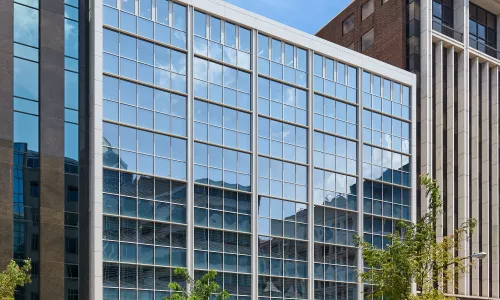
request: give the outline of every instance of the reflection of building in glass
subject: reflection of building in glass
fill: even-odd
[[[14,143],[14,164],[13,168],[14,172],[13,182],[14,208],[14,259],[19,263],[28,258],[32,259],[33,269],[33,274],[32,283],[21,289],[16,297],[20,299],[24,296],[29,297],[33,294],[37,294],[39,282],[38,277],[38,272],[40,255],[39,250],[39,237],[40,227],[39,220],[40,216],[39,209],[40,193],[39,180],[39,153],[29,150],[27,143]]]
[[[173,269],[185,266],[196,279],[209,270],[219,271],[217,281],[237,300],[360,298],[362,289],[355,278],[355,269],[363,265],[353,237],[362,232],[379,247],[396,218],[411,220],[415,210],[411,198],[415,175],[411,110],[414,106],[415,78],[410,74],[224,3],[201,1],[102,1],[92,2],[69,0],[53,7],[48,1],[16,1],[3,9],[8,27],[4,25],[7,51],[0,51],[0,59],[7,66],[0,69],[1,78],[13,78],[1,87],[7,101],[0,111],[0,174],[3,181],[0,190],[0,231],[7,250],[0,250],[0,263],[32,257],[34,265],[33,283],[21,290],[15,299],[149,299],[158,299],[170,294],[169,283],[176,279]]]
[[[451,235],[468,218],[476,219],[481,230],[476,230],[469,244],[464,243],[456,253],[457,257],[467,257],[473,253],[486,252],[487,256],[471,269],[471,273],[449,282],[448,293],[471,298],[490,297],[496,299],[500,297],[500,273],[496,264],[500,255],[499,237],[496,233],[500,213],[498,209],[499,181],[497,148],[498,138],[497,114],[500,47],[498,20],[500,9],[497,1],[488,0],[478,1],[450,1],[440,0],[398,1],[356,0],[351,3],[316,34],[322,38],[415,73],[419,79],[416,96],[419,104],[415,112],[418,123],[417,134],[413,139],[418,145],[418,161],[412,172],[427,174],[436,179],[441,189],[443,204],[443,215],[438,221],[437,234],[438,238]],[[405,172],[410,173],[408,163],[402,163],[402,174],[383,171],[386,159],[385,154],[382,159],[364,160],[375,174],[370,179],[383,176],[383,192],[378,192],[379,188],[373,185],[373,205],[367,214],[377,214],[381,210],[384,217],[388,215],[391,205],[396,215],[401,211],[405,220],[411,213],[406,189],[402,190],[403,196],[399,198],[399,192],[393,188],[392,193],[396,193],[393,201],[386,201],[386,184],[392,176],[393,183],[400,174],[405,183]],[[408,154],[410,142],[398,128],[389,128],[390,122],[401,121],[382,113],[364,110],[363,119],[372,118],[373,127],[363,127],[363,140],[367,133],[373,144]],[[379,106],[384,113],[390,109],[392,114],[401,108],[387,105],[391,94],[383,92],[388,81],[373,75],[373,89],[367,86],[363,88],[363,104],[365,108]],[[425,193],[417,187],[417,208],[412,210],[420,216],[427,208]],[[382,222],[374,218],[373,229],[381,232]],[[384,221],[384,232],[390,232],[390,222]],[[383,244],[378,237],[376,243]]]
[[[218,271],[217,282],[236,299],[360,299],[362,290],[358,285],[355,269],[362,267],[361,256],[355,245],[355,236],[363,232],[377,245],[388,233],[367,228],[364,220],[378,224],[378,220],[411,219],[412,205],[392,200],[413,187],[411,139],[415,133],[410,132],[414,77],[408,73],[355,55],[347,50],[281,26],[227,4],[221,5],[196,0],[188,6],[175,1],[141,2],[138,9],[130,3],[102,3],[102,28],[96,28],[95,37],[103,40],[102,49],[93,49],[101,59],[92,62],[96,75],[93,87],[100,96],[91,106],[101,131],[96,131],[92,173],[96,180],[92,200],[95,205],[103,205],[102,215],[95,211],[94,222],[103,221],[103,233],[95,227],[91,235],[102,240],[102,257],[95,254],[91,266],[104,272],[102,281],[93,282],[93,298],[116,299],[155,299],[170,294],[168,283],[175,279],[172,270],[177,266],[185,267],[197,279],[210,270]],[[370,77],[372,73],[383,75],[388,84],[383,88],[390,96],[368,105],[362,93],[377,94],[376,82]],[[367,85],[375,91],[365,91]]]

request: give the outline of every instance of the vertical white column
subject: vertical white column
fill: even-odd
[[[500,49],[500,15],[497,15],[497,20],[495,21],[497,21],[496,25],[497,23],[496,29],[497,37],[496,35],[497,42],[496,49]]]
[[[308,73],[308,100],[307,104],[308,122],[308,192],[308,201],[309,205],[308,210],[308,280],[308,299],[314,299],[314,182],[313,177],[314,171],[313,166],[314,128],[312,124],[314,116],[313,105],[314,92],[313,85],[313,78],[314,74],[313,65],[314,54],[312,50],[308,50],[308,63],[307,67]]]
[[[468,219],[469,211],[468,197],[469,189],[469,172],[468,168],[469,160],[468,150],[469,138],[468,126],[469,118],[469,99],[468,88],[469,80],[468,67],[469,63],[467,51],[463,51],[458,54],[458,122],[457,126],[458,136],[458,166],[458,178],[457,182],[458,188],[458,222],[459,226]],[[467,295],[469,283],[467,271],[464,273],[460,272],[458,280],[458,293],[461,295]],[[469,255],[469,246],[466,241],[462,241],[458,247],[458,256],[464,257]]]
[[[457,197],[458,209],[458,226],[467,220],[469,216],[469,146],[469,55],[468,51],[469,39],[469,0],[454,0],[454,25],[455,29],[463,34],[463,38],[464,50],[458,54],[458,122],[457,126],[458,136],[458,148],[453,150],[458,151],[458,171],[456,184],[458,185]],[[458,284],[458,294],[463,295],[468,295],[469,291],[469,273],[459,273]],[[461,258],[469,255],[469,243],[463,242],[459,245],[458,254]]]
[[[491,206],[491,214],[490,227],[492,240],[490,241],[491,245],[491,253],[489,254],[491,258],[491,282],[492,292],[491,297],[498,298],[500,297],[500,246],[499,213],[500,215],[499,196],[500,192],[499,187],[499,146],[499,93],[499,75],[500,69],[497,65],[493,70],[491,78],[491,150]]]
[[[435,117],[435,154],[436,156],[434,160],[436,164],[435,169],[436,171],[435,178],[440,187],[443,187],[444,156],[443,135],[443,95],[444,91],[443,72],[443,42],[441,41],[435,44],[435,59],[434,63],[435,69],[435,80],[434,93],[435,97],[434,101]],[[443,237],[443,215],[439,215],[436,226],[436,232],[438,241],[441,241]]]
[[[252,78],[251,93],[252,127],[251,131],[252,167],[251,181],[252,185],[252,216],[251,220],[252,236],[252,261],[251,269],[252,271],[251,278],[252,290],[251,288],[252,299],[258,299],[258,229],[257,225],[258,221],[258,191],[257,187],[258,179],[258,150],[257,126],[258,120],[258,113],[257,105],[258,101],[257,94],[258,89],[257,88],[258,77],[257,70],[257,54],[258,56],[257,43],[258,39],[256,30],[252,30],[252,51],[251,58]]]
[[[411,169],[413,170],[411,180],[411,220],[413,223],[417,223],[417,201],[420,201],[417,198],[417,179],[418,175],[416,171],[417,169],[417,150],[419,146],[417,143],[417,108],[417,94],[416,75],[415,77],[414,86],[411,90],[411,149],[412,156],[411,157]],[[417,288],[416,283],[412,283],[412,292],[416,294]],[[364,158],[360,157],[359,159],[361,160]]]
[[[455,94],[454,90],[455,86],[455,75],[454,71],[455,67],[455,51],[454,47],[448,48],[447,59],[447,83],[446,81],[447,95],[446,107],[447,115],[446,128],[447,138],[446,143],[447,149],[447,153],[445,153],[447,170],[446,179],[447,177],[447,204],[445,208],[447,218],[445,221],[447,226],[447,230],[446,234],[449,235],[453,234],[455,230],[455,223],[454,221],[456,217],[455,212],[455,166],[454,156],[456,151],[454,142],[455,136]],[[455,285],[454,275],[448,282],[448,293],[454,293]]]
[[[481,296],[489,296],[489,288],[490,270],[489,266],[490,260],[489,245],[490,241],[489,240],[490,224],[489,217],[490,195],[489,191],[490,187],[490,159],[489,155],[490,151],[490,142],[489,133],[490,120],[489,116],[490,96],[490,67],[488,61],[482,65],[481,91],[482,89],[481,100],[481,120],[481,135],[480,139],[481,143],[481,160],[480,164],[481,168],[480,173],[481,171],[481,191],[479,203],[481,207],[481,221],[479,225],[478,231],[481,235],[480,252],[487,252],[487,256],[478,263],[482,266],[481,272],[482,274],[481,279],[482,291]]]
[[[103,109],[102,105],[103,65],[103,58],[102,54],[103,50],[102,39],[103,35],[102,22],[102,0],[93,0],[90,4],[90,9],[89,14],[91,17],[89,32],[90,36],[89,41],[90,45],[90,64],[89,119],[89,131],[90,135],[89,142],[89,179],[90,191],[89,195],[90,233],[90,256],[89,281],[90,285],[89,298],[93,300],[103,299],[103,277],[102,244],[103,221],[102,210],[103,171],[102,160],[102,119]]]
[[[190,275],[194,277],[194,160],[193,162],[194,154],[193,155],[194,141],[193,122],[194,118],[193,109],[194,101],[193,94],[193,61],[194,57],[193,44],[193,27],[194,11],[192,6],[188,6],[187,27],[187,47],[188,51],[187,58],[187,94],[187,135],[188,139],[187,144],[187,182],[187,212],[186,210],[187,217],[186,248],[187,246],[186,265],[187,269]]]
[[[433,176],[432,171],[432,151],[433,147],[432,142],[432,64],[433,57],[432,38],[432,1],[421,1],[421,32],[420,36],[421,58],[421,93],[420,97],[421,109],[421,142],[420,140],[421,173]],[[426,213],[428,205],[424,189],[422,188],[420,203],[422,215]]]
[[[454,16],[453,15],[454,19],[453,18],[454,24],[454,29],[459,32],[465,35],[466,31],[465,25],[466,26],[465,22],[466,20],[468,24],[468,20],[465,19],[464,10],[465,12],[465,8],[466,2],[468,6],[468,0],[454,0],[453,2]],[[467,17],[468,19],[468,14]]]
[[[358,226],[358,235],[362,237],[364,225],[363,209],[363,176],[364,178],[363,169],[363,120],[362,116],[363,112],[362,98],[363,92],[363,84],[362,80],[363,76],[363,69],[358,69],[357,84],[358,89],[357,93],[358,97],[358,112],[357,117],[358,121],[357,127],[358,143],[357,166],[358,181],[357,186],[357,194]],[[363,283],[359,277],[358,279],[358,294],[356,299],[363,299]],[[358,248],[358,257],[357,266],[358,270],[363,270],[362,250]],[[415,139],[412,134],[411,138],[412,144]],[[414,207],[412,203],[412,207],[414,211]],[[412,148],[412,154],[414,151]]]
[[[479,163],[480,165],[479,156],[479,90],[480,86],[479,79],[479,63],[478,58],[474,58],[470,67],[471,85],[471,96],[470,103],[471,117],[469,121],[471,128],[470,132],[471,142],[470,148],[471,158],[470,182],[471,184],[471,198],[470,217],[479,220]],[[479,269],[476,264],[472,269],[472,288],[471,295],[475,296],[479,296]],[[479,253],[479,230],[476,229],[472,235],[472,253]]]

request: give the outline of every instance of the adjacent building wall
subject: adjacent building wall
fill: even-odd
[[[373,0],[375,6],[373,14],[362,20],[361,7],[368,1],[364,0],[355,0],[339,14],[315,34],[317,36],[342,46],[350,48],[361,53],[361,37],[367,32],[374,28],[375,32],[375,40],[373,46],[365,50],[363,54],[370,56],[400,68],[406,69],[406,0],[391,0],[384,4],[379,0]],[[355,21],[355,29],[345,35],[343,33],[343,21],[354,14]]]

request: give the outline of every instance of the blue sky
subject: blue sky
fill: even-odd
[[[299,29],[309,33],[314,34],[345,7],[352,1],[350,0],[224,0],[227,2],[275,20],[279,22]]]

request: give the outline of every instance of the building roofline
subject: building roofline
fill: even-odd
[[[351,0],[349,4],[346,6],[340,11],[324,25],[318,30],[317,31],[314,35],[316,35],[328,25],[336,18],[342,13],[351,5],[357,0]]]
[[[193,6],[200,10],[223,19],[229,20],[242,26],[255,29],[264,33],[269,36],[309,49],[336,60],[361,68],[370,72],[393,80],[409,86],[416,87],[416,75],[403,69],[391,65],[358,52],[349,49],[321,38],[249,11],[221,0],[175,0],[178,2]]]

